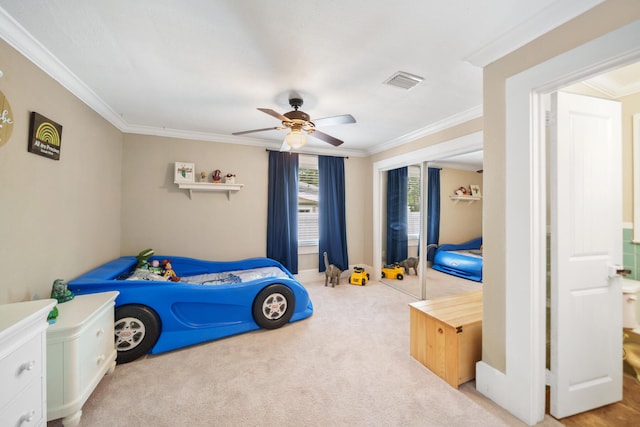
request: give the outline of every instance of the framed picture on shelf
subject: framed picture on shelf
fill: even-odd
[[[194,176],[195,165],[194,163],[176,162],[175,161],[174,183],[191,183],[195,182],[195,174]]]
[[[478,185],[470,185],[471,196],[474,197],[481,197],[480,188]]]

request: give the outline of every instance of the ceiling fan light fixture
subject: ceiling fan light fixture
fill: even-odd
[[[306,138],[304,134],[298,129],[292,129],[290,133],[286,135],[285,140],[288,145],[293,149],[298,149],[304,146],[306,142]]]

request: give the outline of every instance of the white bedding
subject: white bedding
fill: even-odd
[[[458,254],[475,258],[482,258],[482,251],[477,249],[474,249],[470,250],[462,250],[448,251],[446,252],[454,253]]]
[[[179,278],[181,282],[186,283],[208,285],[218,285],[238,283],[242,283],[268,277],[288,277],[284,271],[279,268],[274,266],[253,269],[232,271],[228,272],[214,273],[199,275],[184,277]]]

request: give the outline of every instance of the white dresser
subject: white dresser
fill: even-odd
[[[47,316],[57,302],[52,299],[46,299],[12,304],[0,305],[0,424],[13,427],[45,426],[46,421],[46,342]]]
[[[114,306],[118,291],[102,293],[79,295],[72,300],[58,305],[59,314],[57,322],[49,327],[47,334],[47,391],[48,401],[47,420],[62,418],[63,426],[77,426],[82,414],[82,407],[104,375],[113,372],[117,353],[115,348],[114,331]]]

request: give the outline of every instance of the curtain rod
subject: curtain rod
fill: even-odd
[[[299,153],[297,154],[316,156],[316,157],[321,155],[320,154],[304,153]],[[280,150],[276,150],[268,149],[267,147],[266,151],[269,152],[281,152]],[[336,157],[340,158],[349,159],[349,157],[347,156],[328,156],[331,157]],[[289,153],[294,153],[291,151],[289,151]]]

